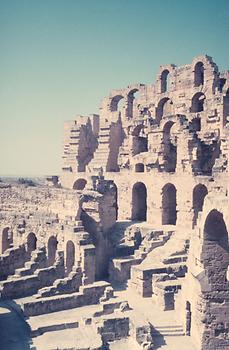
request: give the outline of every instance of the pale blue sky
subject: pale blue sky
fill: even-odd
[[[61,165],[63,126],[64,120],[73,119],[76,114],[85,114],[97,112],[100,100],[114,88],[119,88],[135,82],[150,83],[154,81],[159,65],[167,63],[190,64],[194,56],[206,53],[213,57],[221,70],[229,69],[229,0],[212,1],[208,0],[96,0],[0,0],[0,174],[14,175],[53,174],[60,173]]]

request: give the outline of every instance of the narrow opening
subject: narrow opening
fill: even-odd
[[[146,187],[143,183],[139,182],[133,186],[132,195],[132,220],[145,221],[146,221],[147,209],[147,192]]]
[[[162,224],[165,225],[172,224],[170,225],[175,225],[176,223],[177,218],[176,201],[176,189],[174,185],[172,184],[167,184],[163,187],[162,192]]]

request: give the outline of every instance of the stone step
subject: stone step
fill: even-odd
[[[153,328],[152,335],[153,337],[162,336],[184,336],[185,334],[185,333],[182,326],[179,325],[175,326],[158,326],[154,325],[154,330]]]

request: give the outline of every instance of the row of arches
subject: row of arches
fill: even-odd
[[[194,86],[197,87],[203,85],[204,85],[204,66],[203,62],[200,61],[196,63],[194,69]],[[170,88],[170,72],[167,68],[163,70],[160,76],[160,92],[163,93],[167,92]]]
[[[177,217],[177,192],[176,188],[173,184],[169,183],[162,188],[162,225],[176,225]],[[139,221],[147,221],[147,189],[144,183],[138,182],[132,187],[132,212],[131,219]],[[199,184],[194,187],[193,192],[192,200],[193,216],[193,227],[196,225],[199,212],[202,211],[205,197],[208,193],[206,186],[202,184]]]
[[[174,107],[173,102],[170,98],[166,97],[163,97],[159,102],[156,109],[156,119],[158,123],[159,123],[163,116],[167,115],[173,115],[174,113]],[[192,98],[190,111],[193,113],[197,113],[205,111],[204,110],[206,97],[204,93],[200,92],[197,92]]]
[[[75,255],[76,257],[75,244],[70,240],[68,240],[66,244],[66,250],[65,257],[66,273],[69,273],[72,269],[72,268],[75,264]],[[54,236],[50,236],[47,243],[47,262],[48,266],[52,266],[55,262],[58,244],[57,238]],[[31,256],[32,252],[36,250],[37,248],[37,238],[34,232],[30,232],[27,236],[26,241],[26,250],[29,256]],[[10,248],[8,243],[9,239],[9,233],[11,239],[11,233],[10,229],[7,227],[3,229],[1,237],[2,243],[1,241],[2,247],[2,253],[3,253],[9,248]],[[13,244],[13,239],[12,242]]]
[[[110,111],[113,112],[119,112],[120,116],[124,116],[123,113],[125,113],[125,116],[130,119],[131,118],[133,118],[134,114],[134,109],[136,106],[136,101],[139,95],[139,91],[137,88],[133,88],[126,96],[119,94],[121,95],[117,95],[112,98],[110,104]]]

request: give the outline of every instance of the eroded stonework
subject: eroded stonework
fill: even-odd
[[[50,178],[46,186],[28,187],[21,185],[1,186],[1,192],[0,291],[2,300],[14,299],[28,317],[37,349],[42,349],[42,334],[69,328],[76,330],[70,335],[76,338],[74,346],[58,344],[58,348],[91,349],[105,349],[119,344],[119,349],[169,349],[224,350],[229,349],[229,249],[228,244],[229,206],[228,198],[229,102],[229,72],[220,73],[217,66],[209,56],[199,56],[191,64],[179,67],[172,65],[161,66],[154,85],[136,84],[120,90],[115,90],[102,100],[99,115],[79,116],[73,121],[65,122],[64,135],[63,168],[61,176]],[[57,317],[64,310],[75,310],[81,316],[81,322],[73,315],[70,322],[50,323],[44,327],[42,316],[52,313]],[[87,341],[81,345],[81,333],[88,334]],[[86,311],[89,304],[92,311]]]

